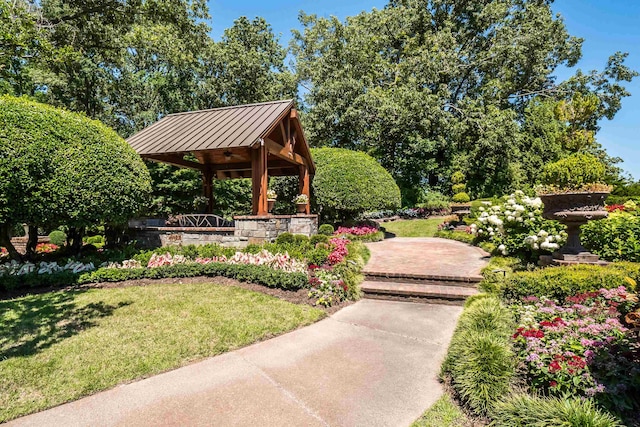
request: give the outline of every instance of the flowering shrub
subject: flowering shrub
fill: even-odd
[[[330,240],[330,244],[332,248],[332,252],[328,255],[328,262],[332,265],[338,264],[344,260],[348,253],[347,245],[350,243],[350,240],[343,238],[334,238]]]
[[[624,286],[614,289],[583,293],[567,298],[565,304],[560,305],[554,301],[546,298],[526,297],[523,304],[514,306],[519,325],[513,336],[515,346],[525,367],[531,387],[536,391],[555,396],[569,394],[586,397],[593,397],[599,402],[616,411],[623,412],[631,408],[640,409],[640,349],[638,341],[620,321],[621,316],[637,303],[637,296],[628,294]]]
[[[506,197],[502,203],[495,205],[489,201],[483,202],[484,206],[478,208],[479,214],[475,222],[471,226],[471,232],[475,235],[478,242],[487,241],[494,244],[498,253],[502,255],[514,255],[532,259],[542,251],[552,252],[560,247],[566,239],[566,234],[563,230],[562,225],[557,222],[543,219],[542,214],[543,205],[540,198],[530,198],[521,191],[517,191]]]
[[[50,253],[54,252],[59,249],[59,246],[52,243],[40,243],[36,245],[36,250],[35,248],[36,253]]]
[[[309,281],[311,288],[309,292],[309,298],[313,298],[316,299],[316,305],[321,305],[327,307],[345,300],[347,296],[348,287],[342,279],[329,268],[318,268],[316,269],[312,269],[313,274]]]

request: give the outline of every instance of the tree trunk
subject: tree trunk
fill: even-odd
[[[30,224],[28,226],[28,237],[26,249],[26,258],[30,260],[35,259],[36,252],[36,248],[38,241],[38,226]]]
[[[19,261],[23,260],[21,254],[16,250],[11,241],[10,232],[11,228],[11,224],[0,224],[0,247],[4,247],[8,252],[10,258]]]
[[[67,236],[68,244],[70,250],[72,254],[79,254],[82,248],[83,243],[82,239],[84,234],[84,227],[78,227],[80,228],[73,227],[69,227],[69,231]]]

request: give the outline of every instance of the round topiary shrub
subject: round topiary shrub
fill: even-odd
[[[318,234],[329,236],[333,235],[334,231],[335,231],[334,227],[330,224],[323,224],[319,227],[318,232]]]
[[[49,235],[50,242],[58,246],[64,246],[66,242],[67,236],[63,231],[57,230],[53,230]]]
[[[456,203],[468,203],[470,200],[470,196],[466,193],[463,192],[455,194],[454,195],[452,198],[452,201]]]
[[[372,157],[364,153],[345,149],[333,148],[312,149],[312,156],[317,167],[313,183],[313,189],[315,197],[316,208],[324,218],[340,221],[355,217],[360,213],[399,208],[401,202],[400,191],[392,176]]]
[[[541,178],[544,185],[556,187],[560,189],[573,190],[587,190],[587,187],[593,184],[599,184],[603,182],[606,174],[606,167],[598,158],[590,154],[573,154],[556,162],[548,164],[543,169]]]
[[[452,185],[452,190],[454,194],[462,193],[465,192],[466,188],[466,185],[463,183],[458,183],[460,184],[456,184]]]
[[[96,120],[92,120],[83,115],[66,111],[22,98],[2,96],[0,100],[0,223],[9,224],[22,223],[49,228],[63,225],[77,229],[97,224],[112,224],[125,223],[132,216],[146,206],[151,190],[149,173],[141,158],[116,132]]]

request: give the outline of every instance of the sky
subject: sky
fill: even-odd
[[[555,12],[561,15],[570,34],[584,39],[581,60],[574,69],[558,69],[556,75],[560,81],[572,75],[577,68],[587,72],[593,69],[603,70],[609,56],[617,51],[628,52],[627,66],[640,72],[640,0],[556,0],[552,7]],[[264,17],[271,25],[275,33],[280,35],[281,44],[287,46],[291,37],[291,29],[301,29],[298,19],[298,11],[321,16],[336,16],[341,19],[375,8],[381,9],[388,2],[377,0],[209,0],[213,39],[219,39],[225,29],[231,26],[234,20],[241,16],[252,18],[259,16]],[[633,95],[622,100],[622,108],[612,120],[603,119],[600,123],[601,129],[596,138],[606,149],[609,154],[623,159],[622,168],[640,181],[640,76],[626,87]]]

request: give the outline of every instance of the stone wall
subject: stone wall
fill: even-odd
[[[17,237],[11,238],[11,242],[17,251],[22,254],[26,254],[26,249],[28,237]],[[38,243],[50,243],[50,240],[48,236],[38,236]]]
[[[317,233],[318,227],[318,215],[313,215],[300,214],[298,215],[280,215],[258,216],[240,216],[234,217],[235,225],[235,237],[247,238],[249,243],[260,243],[266,241],[272,241],[280,234],[287,232],[294,234],[300,234],[310,236]]]
[[[186,227],[173,227],[151,226],[148,220],[129,221],[129,232],[131,239],[136,240],[139,247],[150,248],[169,246],[202,245],[212,243],[217,243],[225,246],[241,248],[250,243],[261,243],[267,241],[273,241],[280,234],[286,232],[310,236],[318,232],[318,219],[317,215],[298,214],[298,215],[241,216],[235,217],[235,227],[204,228]]]
[[[137,241],[137,245],[144,248],[154,248],[164,246],[174,246],[203,245],[213,243],[217,243],[225,246],[241,248],[247,245],[249,239],[239,236],[234,236],[234,228],[203,228],[181,227],[130,227],[130,231],[131,237]]]

